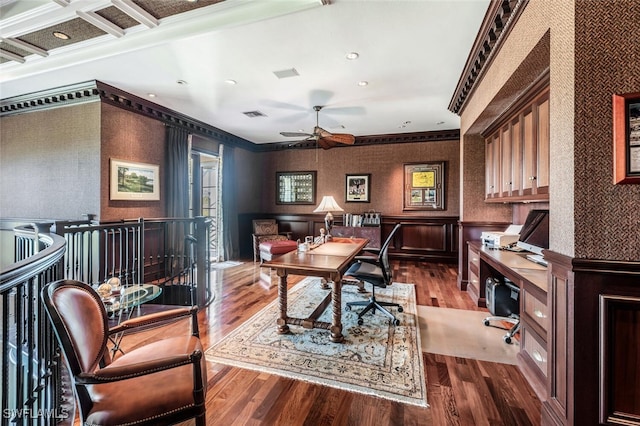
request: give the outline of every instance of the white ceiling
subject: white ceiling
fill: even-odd
[[[316,120],[313,105],[326,106],[319,116],[320,126],[332,132],[353,134],[357,136],[459,129],[459,118],[447,108],[489,3],[485,0],[334,0],[323,6],[319,0],[228,0],[222,3],[161,20],[159,26],[150,29],[141,25],[128,29],[122,37],[106,35],[97,40],[57,49],[46,57],[28,56],[25,63],[8,62],[0,66],[0,98],[5,98],[95,79],[143,98],[155,93],[154,102],[255,143],[287,141],[278,132],[312,131]],[[29,29],[44,28],[81,11],[95,10],[111,0],[1,0],[0,37],[15,37]],[[273,72],[294,68],[300,76],[278,79]],[[242,113],[257,110],[267,117],[249,118]],[[346,60],[348,52],[359,52],[358,60]],[[367,87],[358,86],[358,81],[368,81]],[[236,80],[236,86],[225,83],[227,79]]]

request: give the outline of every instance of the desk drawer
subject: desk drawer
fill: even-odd
[[[548,310],[546,300],[543,301],[538,298],[531,292],[527,291],[527,287],[525,286],[521,293],[523,311],[545,331],[547,331],[549,326]]]
[[[528,354],[531,359],[545,377],[547,376],[547,354],[546,345],[542,343],[536,338],[535,333],[526,328],[526,325],[522,330],[522,350]]]

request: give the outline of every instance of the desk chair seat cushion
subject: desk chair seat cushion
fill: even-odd
[[[384,281],[384,277],[381,268],[375,265],[363,262],[357,262],[352,264],[344,275],[345,276],[355,277],[360,280],[368,282],[377,287],[386,288],[386,285]]]
[[[150,423],[163,424],[170,420],[172,411],[180,411],[184,417],[185,407],[193,407],[194,416],[200,409],[196,405],[193,395],[194,386],[192,365],[188,364],[183,366],[151,374],[115,382],[87,386],[87,390],[94,403],[87,417],[86,424],[129,424],[129,422],[140,422],[140,414],[143,413]],[[135,365],[148,364],[148,369],[152,370],[159,353],[165,358],[178,357],[196,350],[204,351],[199,339],[194,336],[181,336],[156,341],[117,357],[111,364],[101,369],[98,374],[107,376],[119,370],[124,374],[131,370],[130,366]],[[200,367],[203,379],[206,387],[206,363],[203,357]]]

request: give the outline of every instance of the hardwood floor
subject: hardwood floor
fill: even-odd
[[[460,425],[540,425],[540,402],[516,366],[424,353],[429,408],[422,408],[276,376],[212,363],[208,372],[207,407],[207,425]],[[199,314],[201,338],[205,348],[210,346],[277,297],[275,273],[272,284],[261,276],[260,268],[249,261],[240,266],[212,272],[212,281],[216,296],[216,300]],[[484,310],[474,306],[467,294],[457,290],[457,266],[408,261],[392,261],[395,281],[416,283],[417,303],[423,305],[474,310]],[[151,339],[186,331],[188,324],[178,324],[159,331],[151,331],[127,337],[125,347],[131,348]],[[290,277],[291,286],[302,277]],[[145,305],[145,310],[150,311],[154,309],[153,305]],[[195,422],[185,422],[180,425],[191,425]]]

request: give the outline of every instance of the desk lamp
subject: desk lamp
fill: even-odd
[[[344,211],[336,202],[333,196],[323,196],[322,200],[318,206],[313,212],[316,213],[322,212],[326,212],[325,221],[325,225],[327,232],[326,238],[331,239],[330,231],[333,224],[334,218],[332,212],[339,212]]]

